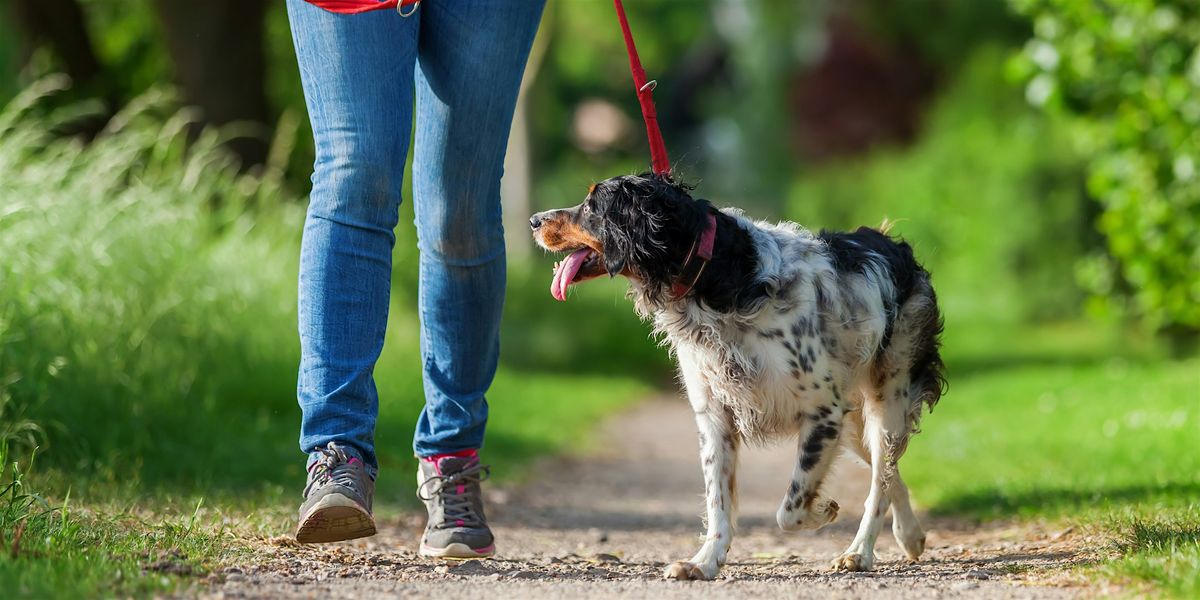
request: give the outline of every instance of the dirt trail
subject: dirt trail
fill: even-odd
[[[422,519],[415,516],[381,525],[380,534],[367,540],[305,548],[283,538],[266,543],[264,562],[226,569],[198,592],[209,597],[432,598],[684,598],[689,597],[754,598],[929,598],[933,597],[1058,598],[1093,595],[1099,591],[1066,585],[1063,570],[1085,560],[1086,540],[1071,532],[1044,531],[1034,527],[973,526],[925,518],[929,546],[920,563],[906,564],[887,527],[880,541],[874,573],[833,573],[827,565],[852,540],[865,490],[865,470],[851,462],[839,463],[831,476],[856,483],[829,490],[843,508],[840,520],[817,532],[785,533],[777,529],[773,517],[792,470],[792,444],[743,453],[739,474],[740,518],[729,562],[716,582],[674,582],[660,579],[666,563],[693,555],[701,533],[702,488],[693,419],[682,398],[649,402],[607,424],[602,434],[604,452],[584,458],[554,460],[538,470],[542,478],[517,489],[491,491],[488,510],[498,539],[498,559],[444,563],[415,557]]]

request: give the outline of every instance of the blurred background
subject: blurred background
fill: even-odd
[[[814,230],[893,222],[932,272],[944,308],[950,392],[910,451],[908,479],[926,509],[978,517],[1053,514],[1106,500],[1125,506],[1185,506],[1200,492],[1195,437],[1200,431],[1200,172],[1200,8],[1189,0],[810,0],[634,0],[626,5],[649,77],[659,80],[656,101],[667,145],[679,175],[719,206],[736,205],[761,218],[794,220]],[[38,480],[48,497],[169,499],[251,497],[291,509],[303,479],[295,402],[297,253],[314,152],[284,9],[267,0],[1,0],[0,10],[0,258],[0,435],[14,457],[38,451]],[[522,85],[503,185],[510,254],[510,286],[486,452],[504,477],[519,478],[524,461],[572,446],[600,417],[673,387],[671,363],[624,300],[622,281],[589,283],[560,305],[547,294],[552,259],[531,246],[524,223],[532,211],[576,202],[592,181],[649,167],[644,133],[612,4],[604,0],[550,0]],[[382,496],[408,498],[410,434],[422,401],[417,349],[415,240],[407,197],[395,252],[394,303],[387,347],[380,365]]]

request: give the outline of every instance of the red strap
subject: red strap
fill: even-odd
[[[421,0],[385,0],[381,2],[374,0],[305,0],[311,4],[328,11],[341,14],[355,14],[384,9],[395,9],[398,5],[405,6],[415,4]]]
[[[657,174],[667,174],[670,170],[670,163],[661,132],[657,123],[657,118],[652,96],[654,85],[648,85],[645,72],[641,64],[621,0],[614,0],[614,4],[622,30],[629,58],[630,67],[646,127],[652,161],[652,171]]]
[[[699,244],[697,251],[697,256],[705,260],[711,260],[713,255],[717,225],[716,216],[712,213],[708,213],[708,223],[706,229],[701,233]]]
[[[711,212],[707,216],[707,225],[693,245],[683,263],[680,274],[672,284],[672,296],[676,299],[686,296],[698,282],[706,266],[713,256],[717,226],[717,219],[715,214]]]

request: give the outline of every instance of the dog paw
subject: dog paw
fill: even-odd
[[[780,528],[785,531],[795,531],[805,529],[817,529],[836,520],[840,508],[838,503],[831,499],[823,498],[815,501],[807,511],[802,509],[792,510],[787,510],[786,505],[777,513],[777,522]]]
[[[815,503],[812,510],[809,514],[809,522],[812,523],[811,527],[820,527],[836,520],[840,508],[838,503],[831,499],[822,499]]]
[[[910,561],[917,561],[924,552],[926,544],[926,535],[918,531],[914,533],[898,533],[895,535],[897,543],[902,549]]]
[[[698,565],[687,561],[679,561],[669,564],[664,573],[664,578],[670,580],[677,580],[681,581],[692,580],[709,580],[714,578],[716,574],[715,572],[710,575],[705,573],[703,569]]]
[[[851,552],[847,552],[832,561],[832,569],[836,571],[845,571],[849,572],[870,571],[873,565],[873,557]]]

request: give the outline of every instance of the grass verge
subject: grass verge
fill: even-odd
[[[914,439],[904,461],[905,476],[921,504],[933,513],[975,519],[1049,519],[1070,524],[1109,539],[1105,560],[1091,569],[1122,583],[1146,584],[1163,593],[1193,598],[1197,589],[1198,529],[1200,506],[1200,456],[1194,450],[1200,427],[1200,357],[1170,359],[1157,354],[1145,344],[1103,328],[1079,324],[1038,329],[970,326],[963,332],[948,328],[950,394],[924,422],[924,431]]]

